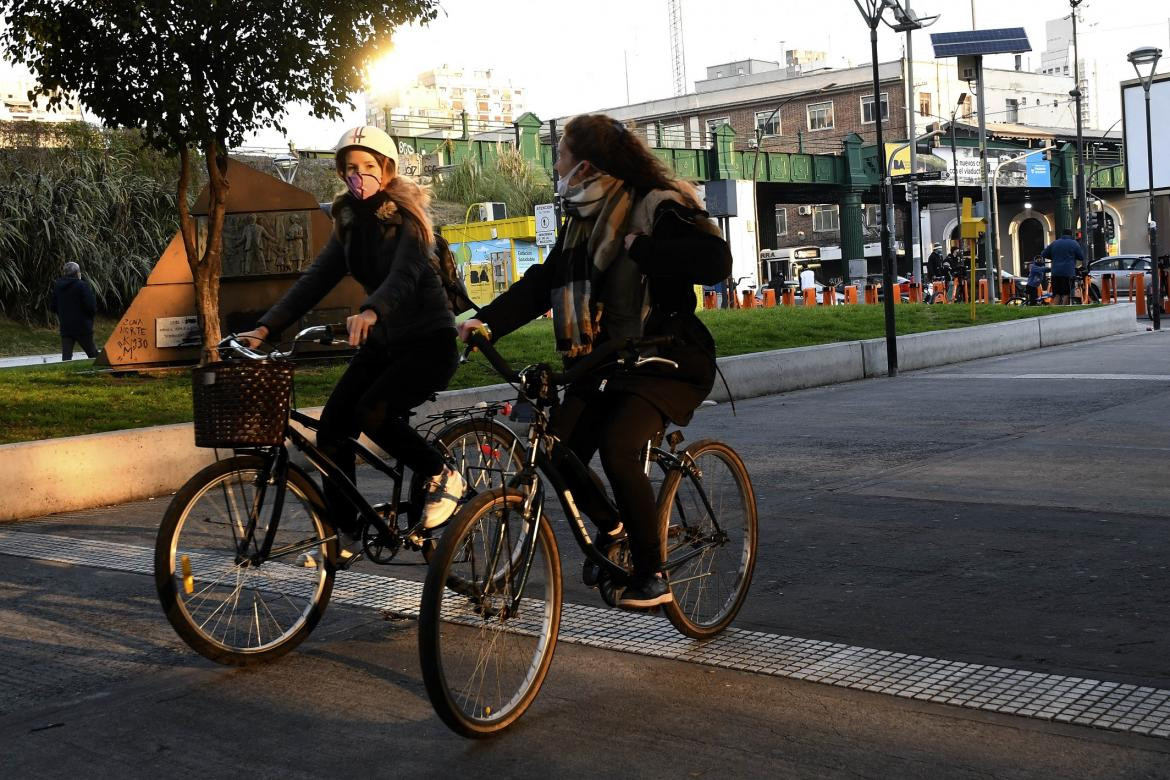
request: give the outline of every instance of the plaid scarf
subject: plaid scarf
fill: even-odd
[[[568,358],[589,354],[597,339],[603,308],[601,303],[600,286],[604,274],[624,250],[624,239],[633,203],[633,190],[622,181],[602,173],[585,183],[565,200],[564,205],[569,217],[561,247],[564,284],[552,290],[551,297],[556,348]]]

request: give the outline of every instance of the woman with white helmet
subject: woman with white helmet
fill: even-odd
[[[348,274],[361,284],[367,296],[356,314],[347,318],[348,342],[359,349],[323,408],[318,446],[353,479],[356,458],[347,441],[361,431],[415,472],[432,476],[424,514],[424,526],[430,529],[447,521],[464,489],[463,477],[407,423],[408,413],[435,392],[446,387],[458,366],[455,323],[446,292],[433,261],[432,224],[427,212],[430,197],[416,183],[397,175],[398,152],[395,142],[381,129],[367,125],[346,131],[335,149],[337,173],[348,188],[332,202],[333,233],[325,247],[293,287],[260,319],[257,327],[241,336],[255,343],[279,333],[302,317]],[[326,499],[337,528],[355,538],[360,532],[357,516],[336,490],[326,483]]]

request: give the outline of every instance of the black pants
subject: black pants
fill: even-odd
[[[566,473],[575,499],[581,509],[603,531],[612,530],[620,520],[628,536],[635,575],[642,576],[655,572],[662,565],[664,538],[656,518],[656,496],[643,468],[642,453],[650,437],[663,430],[665,421],[660,411],[644,398],[633,394],[596,392],[584,393],[569,392],[557,413],[553,429],[584,464],[588,464],[595,453],[599,453],[603,469],[610,483],[618,511],[616,518],[602,497],[604,489],[598,484],[578,484],[571,473]]]
[[[444,466],[443,456],[411,427],[408,413],[435,392],[446,388],[457,367],[457,349],[454,330],[442,330],[426,334],[410,343],[389,348],[368,344],[360,350],[338,382],[323,409],[317,442],[322,451],[341,468],[352,481],[355,477],[355,454],[347,439],[364,433],[381,448],[414,472],[429,476],[438,474]],[[344,530],[356,530],[356,512],[337,489],[326,483],[325,498],[335,525]]]
[[[88,331],[90,332],[74,335],[61,334],[62,348],[62,361],[68,361],[72,359],[74,347],[75,343],[80,345],[85,352],[88,358],[93,358],[97,356],[98,351],[93,339],[93,331]]]

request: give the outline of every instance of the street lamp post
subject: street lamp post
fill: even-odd
[[[893,288],[893,257],[891,243],[890,205],[887,195],[887,186],[879,186],[881,213],[881,244],[885,331],[888,377],[896,377],[898,367]],[[882,124],[880,120],[880,85],[877,43],[877,28],[886,7],[886,0],[853,0],[870,29],[873,98],[879,121],[875,122],[876,147],[875,152],[876,169],[881,179],[889,180],[883,163],[885,152]],[[886,180],[879,183],[885,185]]]
[[[1143,47],[1129,52],[1127,59],[1133,66],[1141,82],[1144,93],[1147,154],[1147,195],[1149,214],[1148,222],[1150,253],[1152,269],[1151,292],[1153,299],[1151,310],[1151,317],[1154,330],[1160,330],[1161,308],[1161,270],[1158,263],[1156,232],[1156,223],[1154,214],[1153,153],[1153,141],[1151,133],[1150,93],[1154,73],[1162,53],[1162,49],[1155,47]],[[1144,66],[1148,66],[1148,72],[1143,72]]]
[[[1075,100],[1077,147],[1077,167],[1075,185],[1076,208],[1080,227],[1080,242],[1086,257],[1091,260],[1088,247],[1092,245],[1088,240],[1087,208],[1084,167],[1084,150],[1081,85],[1077,28],[1077,9],[1083,0],[1069,0],[1072,11],[1071,13],[1073,33],[1073,70],[1075,87],[1069,94]]]
[[[950,143],[952,158],[952,171],[954,182],[954,193],[956,229],[959,240],[957,244],[961,243],[962,231],[960,194],[960,187],[958,173],[956,145],[956,132],[955,123],[958,110],[964,103],[967,97],[967,92],[962,92],[951,113],[950,130]],[[950,250],[950,236],[945,237]]]

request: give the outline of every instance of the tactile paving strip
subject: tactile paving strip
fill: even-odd
[[[982,665],[731,628],[712,640],[700,642],[681,636],[662,617],[567,603],[562,612],[560,640],[599,648],[779,676],[976,709],[1166,738],[1170,736],[1170,690]],[[0,531],[0,554],[144,574],[153,573],[153,550],[140,546],[13,531]],[[331,600],[408,617],[416,617],[422,584],[401,579],[351,571],[338,573]]]

